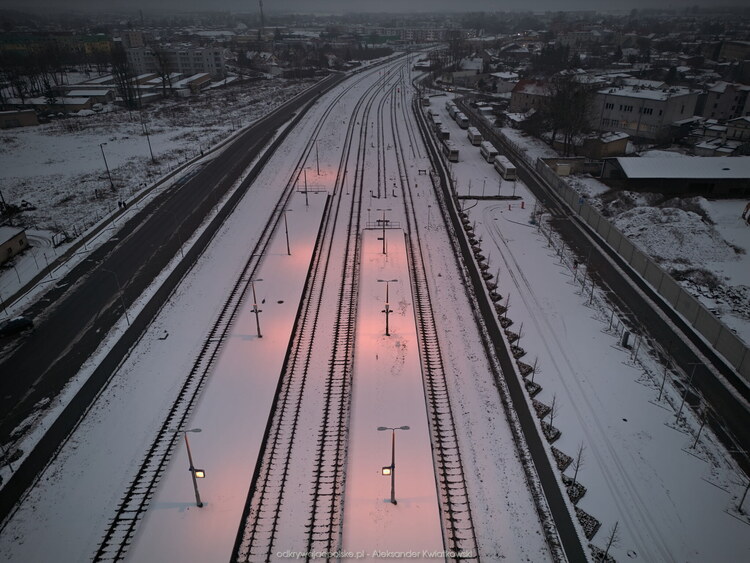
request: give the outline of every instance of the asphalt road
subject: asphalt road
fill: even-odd
[[[524,163],[519,161],[517,165],[519,177],[529,188],[540,202],[553,213],[550,223],[576,255],[581,263],[589,263],[589,269],[598,287],[608,290],[610,300],[628,317],[629,329],[647,335],[669,351],[674,362],[687,374],[692,374],[692,381],[677,380],[676,384],[681,391],[688,387],[687,402],[695,407],[702,398],[714,412],[708,418],[708,423],[745,472],[750,472],[750,460],[745,452],[750,452],[750,415],[742,401],[750,401],[750,388],[726,362],[706,343],[702,340],[672,308],[658,297],[652,287],[643,280],[605,243],[600,243],[590,228],[550,193],[538,176],[527,169]],[[487,138],[492,139],[499,148],[504,144],[482,121],[476,124]],[[726,386],[714,373],[719,373],[731,387]]]
[[[174,256],[252,161],[271,140],[278,129],[310,101],[343,79],[343,75],[332,75],[319,85],[285,104],[249,128],[212,160],[185,181],[178,181],[122,226],[116,236],[96,250],[46,292],[42,298],[22,314],[35,320],[35,330],[9,346],[10,350],[0,361],[0,411],[4,414],[0,424],[0,442],[7,443],[10,435],[37,409],[36,405],[43,399],[54,398],[94,352],[122,312],[122,303],[127,307],[141,295]],[[48,440],[45,452],[37,452],[35,458],[22,466],[0,493],[0,518],[4,517],[54,452],[55,441],[59,443],[75,425],[88,406],[88,400],[78,400],[65,414],[56,431],[56,440]],[[132,329],[116,348],[121,359],[140,333]],[[107,364],[112,372],[119,361],[110,353]],[[88,389],[87,398],[93,399],[99,389]],[[101,376],[96,384],[100,388],[107,380]],[[139,318],[139,326],[145,326],[148,319]],[[242,183],[246,190],[252,176]],[[242,188],[235,196],[239,198],[245,192]],[[155,314],[159,308],[152,307],[151,312]],[[211,234],[203,238],[207,244]]]

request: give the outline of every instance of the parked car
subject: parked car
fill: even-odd
[[[0,337],[5,337],[17,334],[29,330],[33,329],[34,325],[33,321],[26,317],[20,316],[7,321],[0,326]]]

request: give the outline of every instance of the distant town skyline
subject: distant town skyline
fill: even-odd
[[[570,0],[563,4],[555,0],[434,0],[264,0],[264,10],[269,14],[276,12],[325,13],[367,12],[374,13],[505,11],[575,11],[584,10],[607,11],[628,11],[632,9],[669,9],[682,10],[694,6],[709,7],[716,6],[748,6],[745,0],[721,0],[714,2],[702,0]],[[49,0],[3,0],[1,9],[30,10],[47,9],[58,12],[68,10],[93,10],[99,12],[110,10],[140,10],[214,11],[223,10],[246,13],[258,11],[258,0],[67,0],[60,2]]]

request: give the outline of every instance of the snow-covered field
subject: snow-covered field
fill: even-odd
[[[188,161],[208,156],[239,129],[258,119],[311,85],[311,81],[271,79],[237,84],[209,90],[193,98],[165,99],[144,107],[143,120],[149,133],[148,140],[139,113],[108,106],[103,113],[88,112],[38,126],[0,131],[0,179],[3,197],[7,203],[19,206],[25,200],[29,205],[13,219],[13,224],[27,229],[31,249],[0,266],[0,299],[6,300],[67,249],[81,234],[91,230],[95,225],[110,221],[110,216],[118,210],[118,201],[133,202],[158,183],[160,189],[170,186],[170,181],[160,182],[181,165],[189,168]],[[27,300],[0,312],[0,319],[19,313]],[[102,242],[113,233],[112,229],[85,246],[83,253]],[[110,171],[115,189],[110,188],[107,165]],[[155,162],[150,160],[149,139]]]
[[[164,99],[144,107],[142,114],[114,107],[103,113],[86,112],[37,126],[0,131],[0,173],[5,201],[18,206],[23,199],[36,209],[22,212],[14,221],[22,226],[69,233],[86,229],[98,217],[117,209],[117,201],[128,199],[180,163],[206,153],[235,130],[257,119],[309,86],[313,82],[269,79],[211,89],[191,98]],[[106,166],[111,172],[114,190],[110,186]],[[149,139],[155,162],[151,161]]]

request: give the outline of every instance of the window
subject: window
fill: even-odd
[[[614,108],[614,103],[609,102],[605,104],[605,108],[610,110]]]
[[[684,103],[681,107],[680,114],[683,114],[684,112],[685,107]]]

